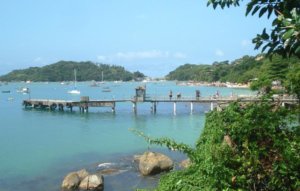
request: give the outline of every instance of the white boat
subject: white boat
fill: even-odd
[[[74,89],[67,92],[70,94],[79,94],[82,93],[78,90],[77,89],[77,84],[76,73],[76,69],[74,69]]]
[[[17,92],[20,93],[26,94],[30,92],[29,88],[25,87],[18,89]]]
[[[98,82],[98,84],[104,84],[105,82],[103,80],[103,70],[101,73],[101,82]]]

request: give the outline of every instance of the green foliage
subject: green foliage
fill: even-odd
[[[250,15],[258,14],[259,18],[266,14],[268,18],[274,18],[272,24],[273,28],[269,34],[264,28],[262,33],[257,35],[253,40],[256,49],[262,48],[262,52],[267,52],[267,55],[271,55],[278,54],[284,57],[289,57],[294,55],[300,57],[300,1],[296,0],[250,0],[247,4],[246,11],[246,15],[252,14]],[[215,10],[218,6],[222,8],[233,6],[239,6],[239,2],[242,0],[208,0],[207,6],[212,5]]]
[[[15,70],[11,72],[6,75],[0,77],[0,81],[28,81],[26,80],[35,81],[74,81],[74,74],[73,70],[77,68],[77,81],[88,81],[92,80],[101,81],[102,79],[102,71],[104,74],[104,81],[113,81],[118,80],[127,81],[135,79],[144,77],[144,75],[138,71],[134,73],[127,71],[122,67],[118,66],[103,64],[97,64],[90,62],[83,62],[63,61],[59,61],[59,62],[39,68],[40,67],[31,67],[27,69],[19,70]]]
[[[237,103],[232,104],[221,112],[213,111],[207,115],[205,127],[194,149],[182,147],[182,143],[178,145],[182,152],[186,152],[189,156],[192,162],[191,166],[184,170],[172,172],[162,177],[156,190],[179,190],[183,191],[198,190],[298,190],[300,186],[300,127],[293,117],[294,113],[276,105],[263,101],[259,103],[247,105],[241,105]],[[151,143],[166,145],[171,144],[171,148],[176,148],[176,143],[164,138],[160,141],[157,139]]]
[[[300,65],[295,63],[296,64],[291,64],[288,71],[286,78],[285,84],[284,84],[287,90],[292,94],[296,94],[299,100],[300,100]]]
[[[256,57],[245,56],[230,63],[227,61],[219,62],[215,62],[211,65],[204,65],[186,64],[177,68],[166,76],[168,80],[177,80],[184,81],[188,80],[201,81],[214,82],[212,81],[231,82],[246,83],[250,80],[257,77],[260,73],[260,69],[262,65],[262,61],[256,59]]]

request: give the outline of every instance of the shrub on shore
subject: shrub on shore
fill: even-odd
[[[166,138],[153,140],[149,139],[149,143],[161,144],[173,149],[177,149],[187,154],[192,161],[192,165],[185,170],[172,172],[162,177],[156,190],[190,190],[288,190],[300,190],[300,128],[294,113],[282,107],[266,102],[260,102],[243,106],[237,103],[232,104],[221,112],[213,111],[207,115],[205,127],[195,147],[191,148],[183,144],[179,144]]]

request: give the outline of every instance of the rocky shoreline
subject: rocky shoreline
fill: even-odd
[[[135,155],[131,157],[132,165],[125,164],[109,163],[100,163],[94,171],[89,172],[85,169],[80,170],[71,172],[66,175],[63,180],[61,186],[62,191],[72,190],[76,191],[81,190],[92,190],[97,191],[110,190],[109,188],[105,189],[105,183],[106,178],[124,173],[130,170],[135,170],[140,178],[152,178],[156,179],[156,184],[159,179],[160,174],[167,172],[174,169],[178,169],[186,167],[189,165],[189,161],[185,160],[180,164],[173,161],[171,158],[164,154],[157,152],[147,151],[140,155]]]

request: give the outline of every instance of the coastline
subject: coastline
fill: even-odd
[[[104,168],[111,168],[118,169],[118,171],[110,174],[104,174],[104,190],[109,191],[131,191],[140,188],[154,188],[157,184],[162,174],[146,177],[142,176],[138,171],[137,164],[133,161],[134,155],[141,154],[147,150],[140,150],[130,153],[116,153],[109,156],[103,156],[99,153],[86,153],[72,157],[74,158],[63,159],[54,163],[52,169],[44,169],[44,175],[37,176],[24,180],[24,177],[15,177],[7,179],[0,179],[1,187],[11,190],[16,190],[28,191],[32,190],[55,191],[61,191],[61,184],[67,173],[85,168],[90,172],[96,172]],[[180,161],[186,158],[184,154],[166,149],[162,148],[152,148],[151,151],[159,152],[165,154],[171,158],[177,166]]]

